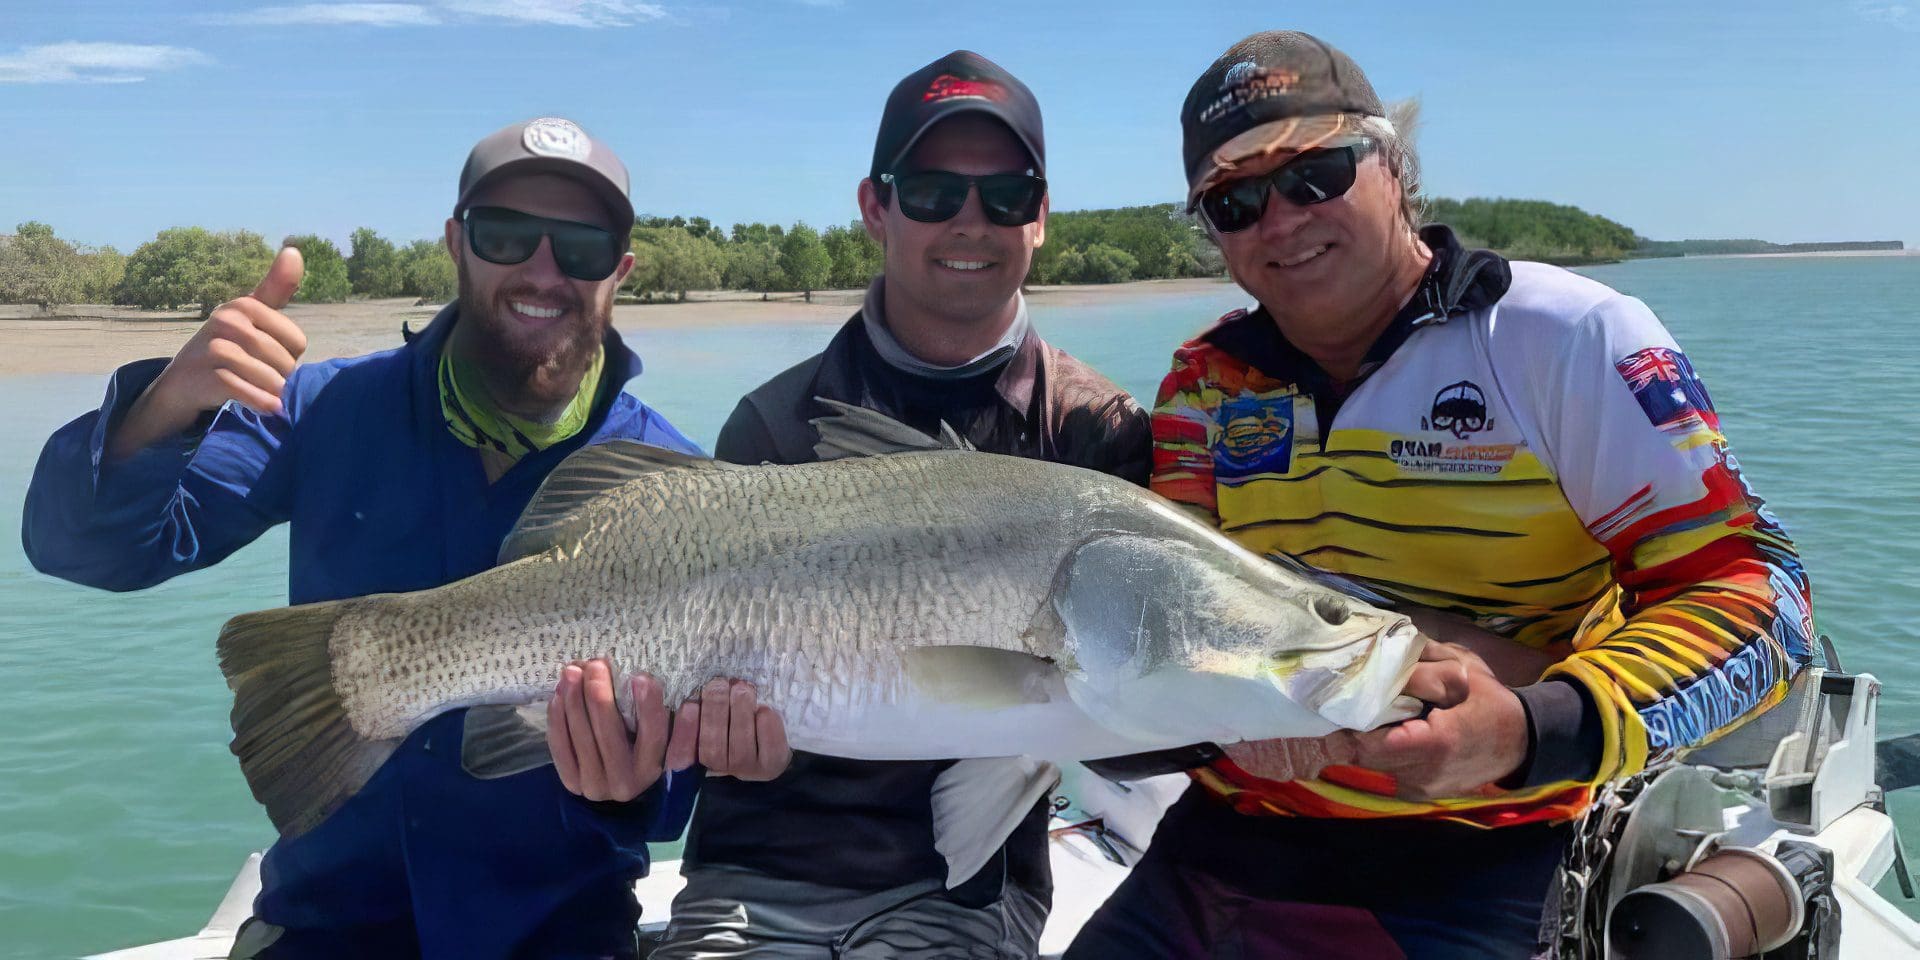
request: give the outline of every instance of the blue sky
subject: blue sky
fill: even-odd
[[[1447,196],[1513,196],[1568,202],[1616,219],[1651,237],[1753,237],[1781,241],[1920,238],[1920,0],[1785,2],[1255,2],[978,0],[969,4],[863,0],[414,0],[386,3],[213,0],[198,2],[0,0],[0,231],[34,218],[79,241],[130,249],[169,225],[317,233],[340,240],[363,224],[399,240],[438,235],[467,148],[505,123],[549,113],[570,116],[616,148],[633,172],[636,207],[644,211],[822,225],[851,219],[884,96],[898,77],[958,46],[981,51],[1027,81],[1043,105],[1056,210],[1167,201],[1181,195],[1177,110],[1191,81],[1232,41],[1262,28],[1305,28],[1354,55],[1386,100],[1419,96],[1425,116],[1419,140],[1431,193]]]

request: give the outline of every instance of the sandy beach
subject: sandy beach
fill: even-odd
[[[0,376],[28,374],[104,374],[132,360],[173,355],[200,325],[194,313],[85,305],[58,308],[53,315],[42,315],[34,306],[0,306]],[[687,302],[616,306],[614,324],[623,331],[659,330],[762,324],[839,324],[858,308],[865,291],[816,291],[810,304],[796,294],[777,294],[765,302],[757,295],[729,291],[691,293]],[[307,361],[357,355],[400,345],[402,323],[420,330],[439,308],[400,299],[293,306],[285,312],[309,334]],[[1029,302],[1041,324],[1048,305],[1079,306],[1120,299],[1174,298],[1216,291],[1227,281],[1208,279],[1146,281],[1113,285],[1036,287],[1029,292]]]

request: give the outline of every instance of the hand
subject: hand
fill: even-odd
[[[161,438],[182,432],[204,413],[234,399],[262,413],[281,413],[283,385],[307,347],[306,335],[281,311],[295,294],[303,276],[303,260],[297,248],[280,249],[268,272],[251,294],[220,305],[132,406],[109,442],[107,453],[112,459],[124,459]]]
[[[1423,662],[1415,670],[1434,664],[1431,674],[1462,684],[1461,696],[1438,706],[1426,715],[1357,735],[1353,764],[1393,776],[1397,796],[1411,801],[1472,795],[1514,772],[1525,760],[1528,742],[1526,714],[1517,695],[1500,681],[1479,657],[1462,647],[1430,641],[1432,660],[1423,652]]]
[[[658,781],[669,746],[669,719],[660,682],[649,674],[639,673],[630,679],[638,736],[630,735],[617,706],[608,662],[602,659],[566,665],[548,709],[548,742],[557,772],[566,789],[589,800],[625,802],[638,796]],[[671,731],[675,739],[692,739],[693,729]]]
[[[1323,737],[1277,739],[1240,742],[1223,746],[1223,752],[1241,769],[1257,777],[1278,781],[1316,779],[1326,766],[1359,763],[1362,736],[1356,731],[1340,730]],[[1480,660],[1467,649],[1429,640],[1403,692],[1434,706],[1455,706],[1467,698],[1469,687],[1467,671]]]
[[[791,753],[780,716],[771,708],[757,703],[757,690],[747,681],[716,678],[706,684],[699,697],[687,700],[679,709],[675,719],[674,738],[668,749],[668,761],[676,770],[701,762],[710,775],[729,776],[748,781],[768,781],[777,778],[790,765]],[[682,740],[681,731],[697,729],[698,736]]]
[[[1550,653],[1515,642],[1485,629],[1466,617],[1429,608],[1417,608],[1406,611],[1421,634],[1431,639],[1466,648],[1491,669],[1495,676],[1510,687],[1524,686],[1538,681],[1545,670],[1559,659]]]

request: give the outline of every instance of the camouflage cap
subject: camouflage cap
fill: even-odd
[[[1227,49],[1192,86],[1182,108],[1183,152],[1189,187],[1189,207],[1204,190],[1229,176],[1236,165],[1252,157],[1282,150],[1298,151],[1352,140],[1351,116],[1385,116],[1382,102],[1357,64],[1343,52],[1308,34],[1294,31],[1270,31],[1249,36]]]

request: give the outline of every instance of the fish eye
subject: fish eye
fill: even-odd
[[[1344,624],[1351,616],[1351,607],[1343,598],[1327,595],[1314,598],[1310,605],[1311,611],[1329,625],[1338,626]]]

